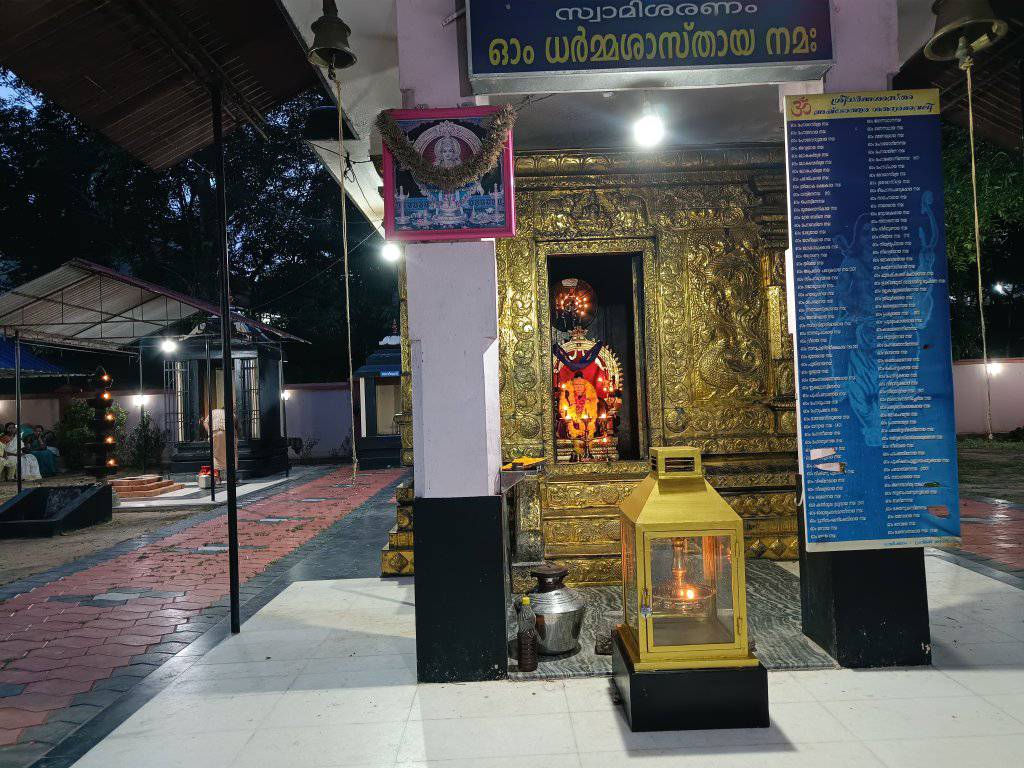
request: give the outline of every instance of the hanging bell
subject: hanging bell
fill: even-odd
[[[347,24],[339,18],[336,3],[332,0],[323,0],[323,15],[310,25],[315,36],[307,57],[311,63],[331,70],[348,68],[356,63],[356,58],[349,45],[349,37],[351,30]]]
[[[990,46],[1006,35],[1008,28],[1007,22],[998,18],[993,11],[988,0],[936,0],[931,8],[936,17],[935,33],[924,48],[924,54],[929,59],[937,61],[950,61],[970,56]]]

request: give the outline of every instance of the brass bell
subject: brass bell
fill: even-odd
[[[356,64],[356,57],[349,46],[349,37],[351,30],[347,24],[339,18],[335,0],[323,0],[323,15],[310,25],[315,37],[308,54],[309,61],[316,65],[330,69],[344,69]]]
[[[936,17],[935,33],[924,48],[924,54],[929,60],[942,61],[962,60],[990,46],[1006,35],[1008,28],[1007,22],[996,17],[988,0],[936,0],[931,8]]]

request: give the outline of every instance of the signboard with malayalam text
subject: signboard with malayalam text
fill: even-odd
[[[786,117],[799,425],[807,551],[898,548],[958,543],[960,534],[938,93],[935,89],[786,97]]]
[[[586,90],[602,87],[657,87],[675,85],[709,85],[819,78],[832,60],[829,0],[737,0],[713,2],[661,2],[646,0],[467,0],[469,72],[475,92],[557,91]],[[576,77],[550,77],[573,72]],[[637,72],[647,77],[637,81]],[[623,79],[632,72],[634,80]]]

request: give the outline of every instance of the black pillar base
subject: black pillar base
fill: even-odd
[[[631,730],[635,732],[682,730],[768,727],[770,723],[766,668],[762,665],[750,667],[671,670],[636,672],[618,632],[613,632],[613,674]]]
[[[462,498],[416,498],[413,505],[415,574],[417,673],[419,682],[463,682],[501,679],[507,677],[506,597],[508,593],[508,570],[505,557],[507,532],[502,496]]]
[[[800,573],[803,632],[845,668],[862,668],[930,665],[931,661],[930,633],[923,548],[819,553],[806,553],[801,532]]]

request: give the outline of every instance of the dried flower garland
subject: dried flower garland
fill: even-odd
[[[416,150],[407,136],[388,111],[383,111],[377,116],[376,125],[384,143],[402,168],[408,171],[420,182],[451,192],[479,179],[496,166],[516,120],[516,111],[507,104],[493,115],[487,125],[485,134],[481,142],[481,149],[472,158],[457,166],[449,168],[435,167]]]

